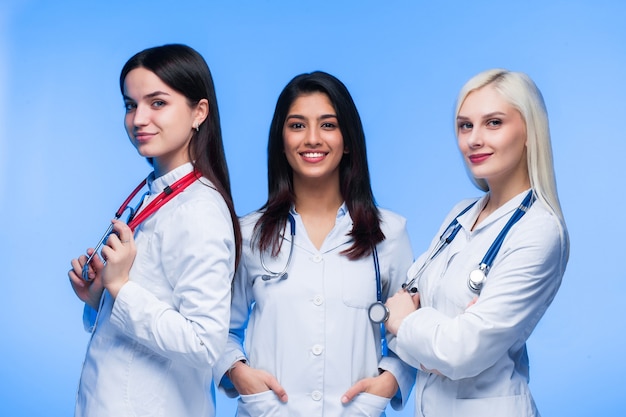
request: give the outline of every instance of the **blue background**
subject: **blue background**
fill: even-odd
[[[141,49],[170,42],[186,43],[202,53],[212,69],[216,84],[237,213],[242,215],[261,206],[266,194],[266,140],[273,109],[280,90],[296,74],[318,69],[328,71],[343,80],[353,95],[365,125],[374,192],[380,205],[407,216],[415,256],[424,251],[446,213],[457,200],[480,194],[467,179],[455,142],[452,119],[455,94],[469,77],[487,68],[500,67],[527,72],[541,88],[549,109],[559,192],[571,236],[571,258],[559,295],[529,340],[532,391],[543,416],[622,416],[626,415],[624,294],[626,289],[623,237],[626,94],[626,2],[619,1],[437,1],[211,1],[83,1],[4,0],[0,8],[0,263],[0,413],[7,416],[70,416],[88,336],[81,327],[82,306],[66,281],[70,259],[94,245],[121,201],[150,168],[129,144],[123,128],[123,105],[118,88],[118,73],[126,60]],[[233,416],[233,402],[218,394],[218,416]],[[389,412],[390,416],[412,416],[413,403],[402,412]]]

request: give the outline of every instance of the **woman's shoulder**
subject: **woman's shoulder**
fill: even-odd
[[[383,208],[378,208],[381,218],[381,228],[384,234],[389,237],[389,235],[396,235],[404,232],[406,228],[407,221],[405,217],[393,211]]]
[[[511,238],[509,245],[531,249],[541,254],[544,259],[552,259],[549,261],[544,261],[560,264],[564,270],[566,264],[569,257],[569,238],[565,224],[561,220],[542,200],[536,200],[530,208],[514,227],[515,231]]]
[[[262,213],[257,210],[244,215],[239,218],[239,221],[242,232],[242,234],[245,238],[251,235],[257,223],[260,218]]]
[[[261,212],[257,210],[246,214],[240,217],[239,220],[242,225],[250,225],[254,226],[261,216]]]
[[[203,177],[188,188],[188,192],[184,192],[180,194],[179,206],[191,209],[200,207],[204,210],[211,208],[225,213],[229,213],[228,207],[224,198],[210,181]]]
[[[520,226],[526,225],[525,229],[529,235],[534,235],[538,241],[546,241],[549,236],[553,236],[554,238],[559,240],[561,245],[568,245],[568,239],[566,226],[556,214],[541,200],[536,200],[524,216],[520,221]]]

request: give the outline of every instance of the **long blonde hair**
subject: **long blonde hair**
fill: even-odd
[[[492,86],[505,100],[519,111],[526,125],[527,137],[527,161],[530,183],[538,199],[542,201],[560,220],[564,228],[565,223],[558,197],[555,176],[547,112],[542,95],[536,85],[528,75],[520,72],[514,72],[502,69],[490,69],[474,76],[463,86],[458,96],[454,118],[457,136],[458,128],[456,121],[459,111],[467,96],[472,92],[488,85]],[[489,191],[486,180],[470,176],[477,187],[484,191]]]

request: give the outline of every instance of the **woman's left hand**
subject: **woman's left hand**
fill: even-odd
[[[365,378],[360,380],[349,389],[341,398],[342,403],[345,404],[353,400],[354,397],[363,392],[387,398],[392,398],[398,390],[398,384],[393,374],[387,371],[383,371],[378,377]]]
[[[385,304],[389,310],[389,317],[385,325],[386,330],[395,335],[397,335],[398,330],[402,322],[407,316],[415,311],[419,308],[419,292],[413,295],[407,291],[402,289],[392,296],[393,297],[388,298]]]
[[[124,222],[117,220],[113,220],[113,233],[110,234],[105,245],[101,251],[102,256],[106,262],[102,275],[102,281],[104,286],[115,299],[121,287],[129,280],[129,272],[135,258],[136,250],[132,231]]]

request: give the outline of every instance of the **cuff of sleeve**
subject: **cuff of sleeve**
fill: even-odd
[[[142,305],[141,294],[144,290],[141,286],[131,281],[129,281],[121,287],[113,303],[110,320],[112,324],[116,326],[127,334],[132,333],[132,328],[133,328],[130,317],[130,310],[131,306],[135,306]]]
[[[228,375],[228,372],[235,363],[239,361],[248,361],[241,351],[234,350],[232,351],[226,351],[220,358],[213,369],[213,374],[215,385],[219,387],[217,388],[230,398],[237,397],[239,394],[234,387]]]
[[[398,384],[398,389],[395,395],[391,399],[390,404],[394,410],[402,410],[408,401],[411,390],[415,380],[415,369],[403,362],[392,352],[389,352],[391,356],[383,357],[379,364],[379,368],[393,374]]]

